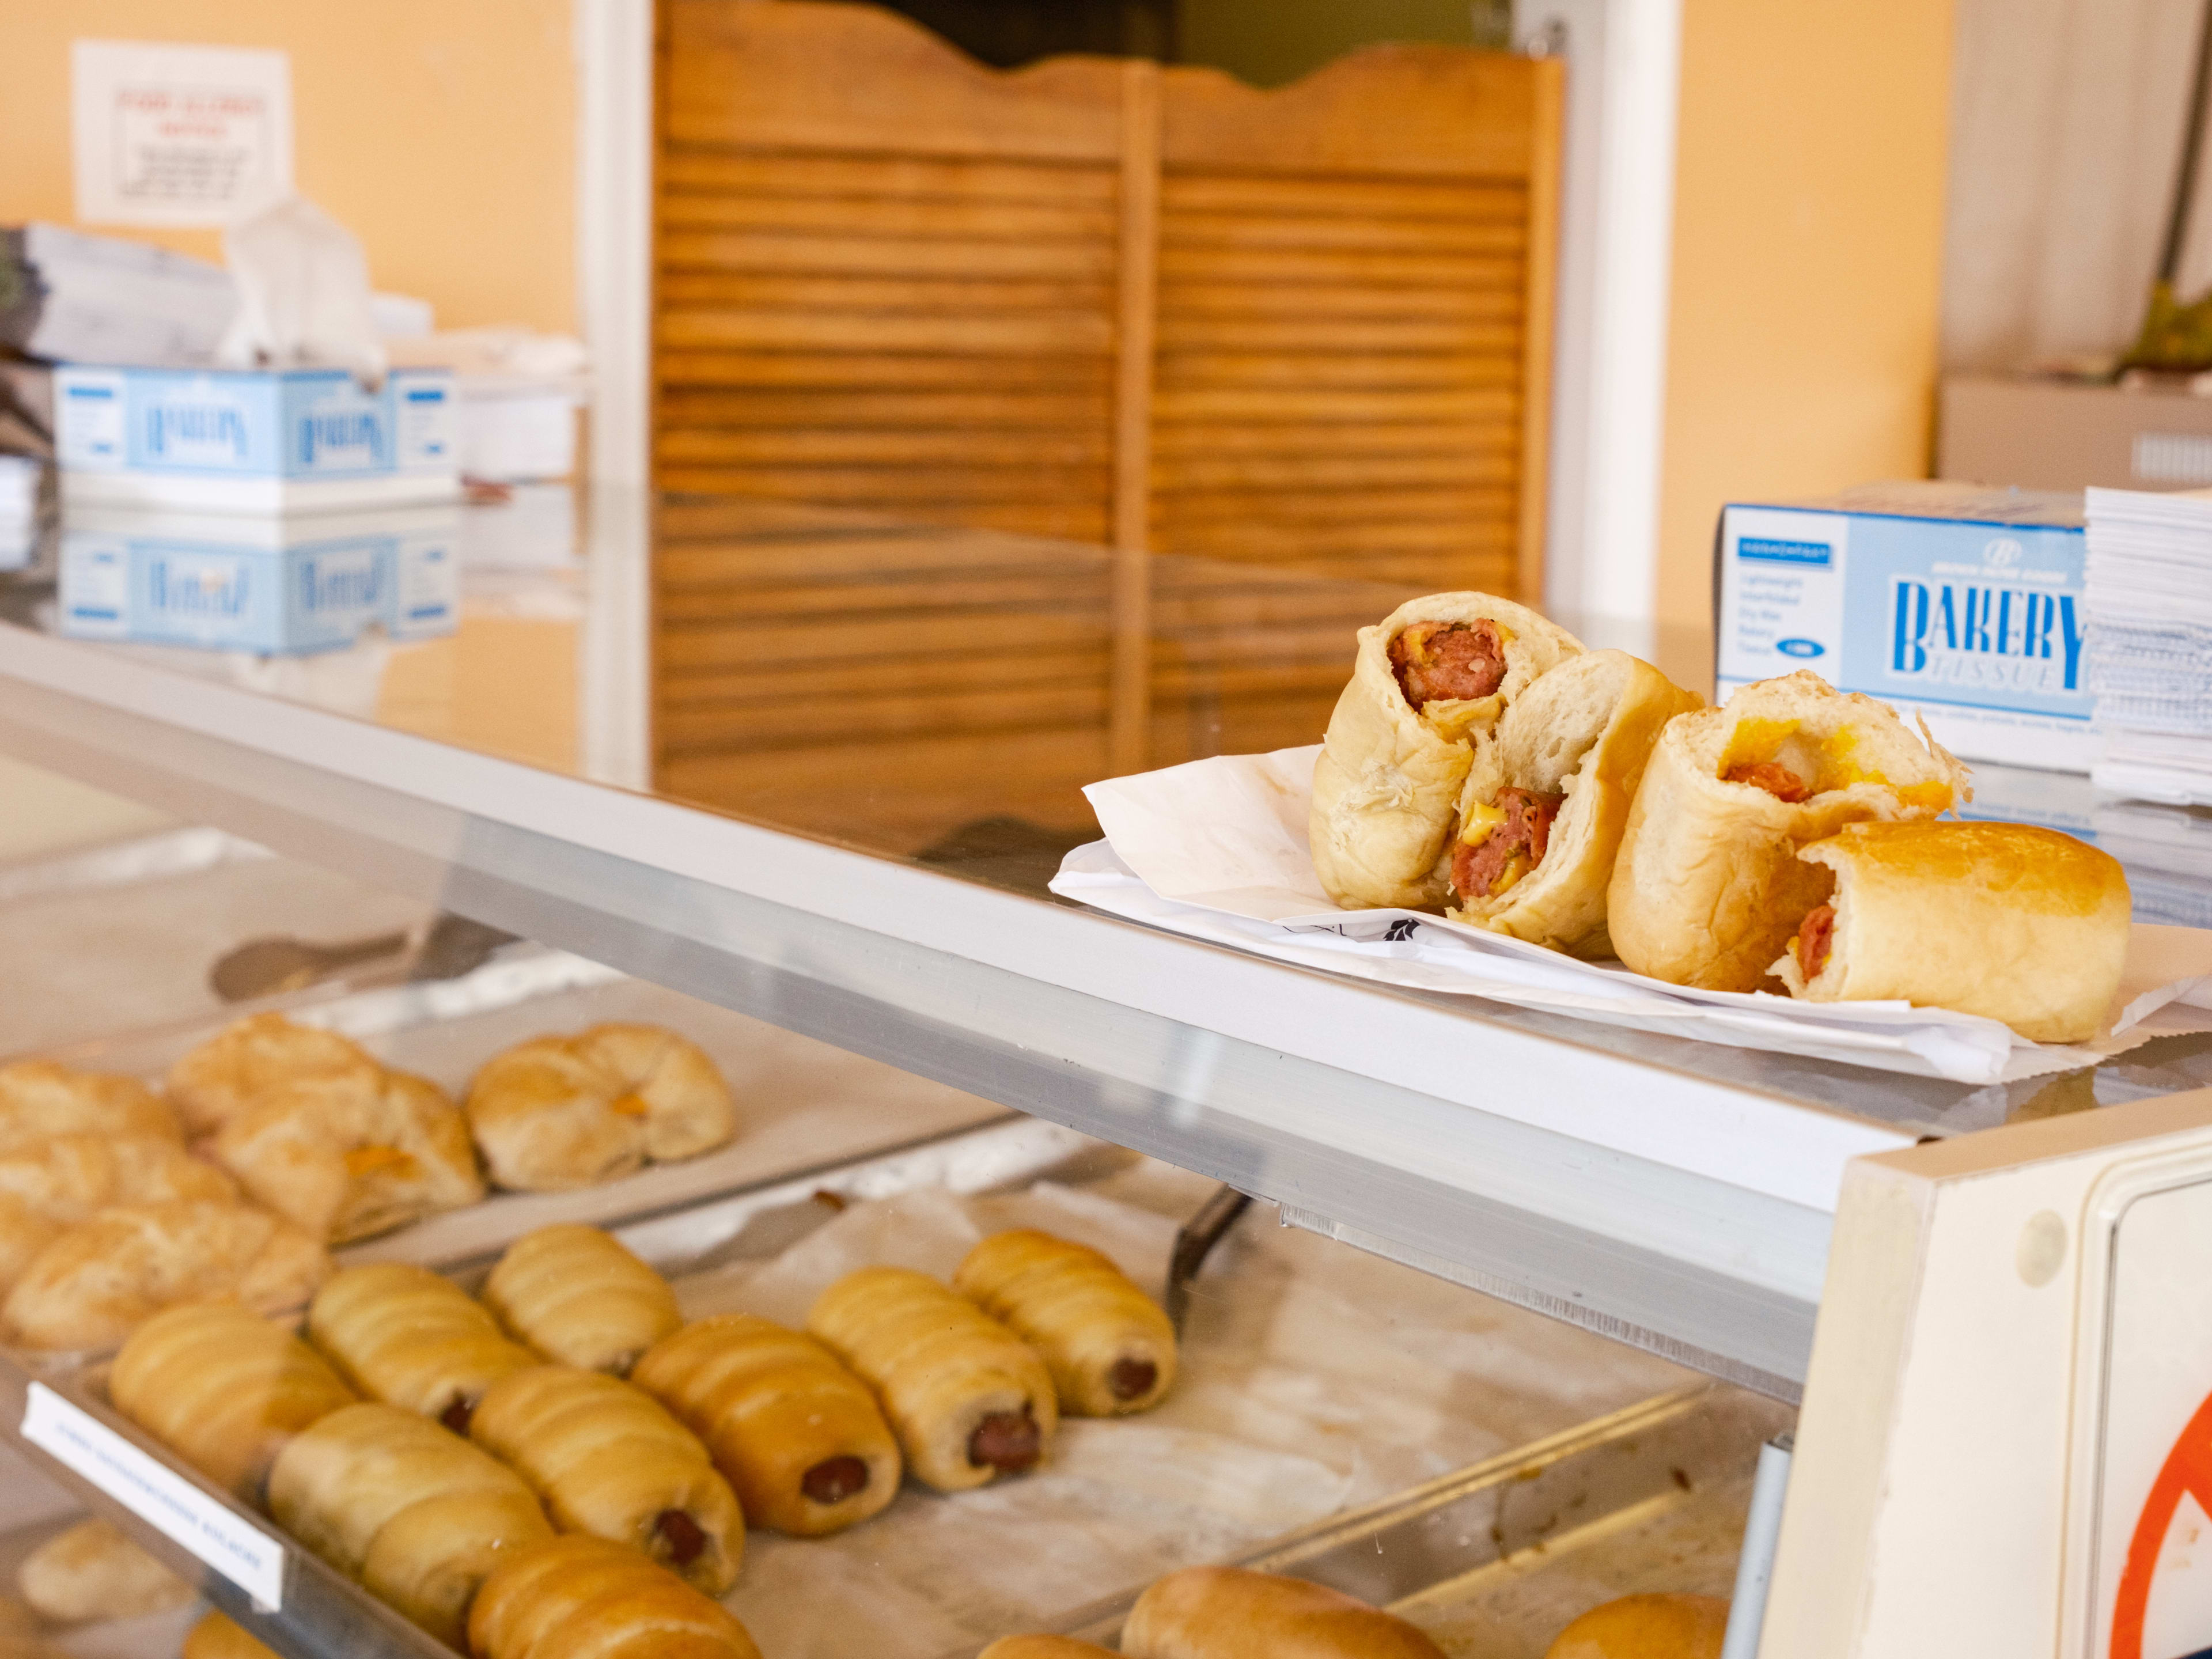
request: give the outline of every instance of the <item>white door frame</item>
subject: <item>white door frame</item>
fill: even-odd
[[[1524,42],[1556,42],[1567,57],[1566,120],[1546,564],[1547,606],[1591,628],[1593,641],[1651,653],[1655,624],[1681,0],[1516,0],[1516,34]],[[574,0],[578,97],[577,249],[580,318],[597,385],[590,435],[592,483],[641,488],[648,476],[651,345],[653,0]]]

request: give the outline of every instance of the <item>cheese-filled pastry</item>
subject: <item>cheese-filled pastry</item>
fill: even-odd
[[[145,1085],[129,1077],[75,1071],[52,1061],[27,1060],[0,1066],[0,1153],[32,1148],[57,1135],[84,1133],[106,1137],[150,1136],[181,1141],[183,1133],[176,1114]]]
[[[1058,1425],[1058,1401],[1049,1372],[1033,1347],[927,1274],[897,1268],[872,1267],[849,1273],[823,1291],[809,1314],[808,1329],[876,1390],[904,1451],[908,1467],[927,1483],[945,1492],[980,1486],[1002,1474],[1024,1473],[1042,1460]]]
[[[228,1300],[263,1312],[297,1307],[330,1273],[331,1261],[322,1244],[277,1217],[249,1206],[204,1200],[112,1207],[58,1233],[31,1262],[0,1305],[0,1324],[16,1344],[40,1349],[88,1349],[118,1342],[142,1322],[167,1307]]]
[[[433,1418],[459,1435],[468,1433],[471,1415],[484,1391],[501,1376],[541,1364],[539,1356],[506,1338],[491,1314],[452,1283],[418,1266],[386,1261],[350,1267],[334,1274],[309,1306],[307,1336],[362,1395]]]
[[[1722,1598],[1674,1593],[1632,1595],[1607,1602],[1577,1618],[1564,1630],[1546,1651],[1545,1659],[1721,1659],[1730,1604]]]
[[[469,1617],[468,1650],[478,1659],[761,1659],[760,1652],[742,1624],[725,1608],[653,1562],[619,1545],[585,1534],[568,1534],[516,1553],[485,1580]]]
[[[1808,670],[1741,687],[1723,707],[1677,716],[1660,734],[1632,809],[1607,899],[1611,943],[1629,969],[1673,983],[1740,993],[1759,988],[1806,913],[1826,896],[1828,872],[1797,860],[1798,848],[1832,835],[1850,822],[1930,819],[1970,794],[1965,769],[1940,746],[1915,738],[1888,705],[1863,695],[1840,693]]]
[[[58,1135],[0,1155],[0,1194],[11,1194],[57,1224],[87,1220],[97,1211],[118,1205],[190,1200],[237,1202],[240,1192],[231,1179],[215,1165],[186,1152],[174,1138],[157,1133],[113,1134],[80,1132]]]
[[[1607,895],[1630,811],[1653,746],[1668,720],[1703,706],[1703,699],[1675,685],[1653,666],[1620,650],[1600,650],[1573,656],[1534,682],[1501,717],[1491,739],[1479,745],[1461,797],[1449,864],[1454,918],[1562,951],[1585,955],[1611,954],[1606,933]]]
[[[204,1474],[248,1502],[259,1502],[269,1468],[294,1436],[356,1398],[323,1358],[289,1330],[234,1304],[204,1304],[169,1309],[138,1326],[118,1352],[107,1384],[115,1407]]]
[[[684,1323],[673,1291],[661,1276],[606,1232],[589,1226],[556,1224],[523,1237],[508,1248],[483,1287],[482,1297],[507,1330],[538,1352],[564,1364],[626,1375],[643,1351]]]
[[[745,1520],[736,1497],[698,1439],[648,1394],[617,1377],[564,1365],[547,1365],[504,1376],[485,1391],[471,1420],[470,1437],[520,1472],[538,1493],[557,1529],[589,1534],[638,1549],[709,1595],[720,1595],[736,1581],[741,1561]]]
[[[554,1535],[538,1502],[521,1477],[461,1437],[414,1413],[381,1403],[360,1403],[335,1411],[294,1438],[278,1455],[267,1482],[270,1514],[303,1545],[440,1640],[461,1647],[469,1604],[491,1569],[524,1547]]]
[[[1302,1580],[1233,1567],[1195,1567],[1177,1571],[1153,1583],[1135,1602],[1121,1632],[1121,1652],[1134,1659],[1443,1659],[1443,1650],[1414,1626],[1340,1592]]]
[[[1334,708],[1315,774],[1308,835],[1316,870],[1325,891],[1347,907],[1395,906],[1442,911],[1449,899],[1445,854],[1475,746],[1533,681],[1583,648],[1574,637],[1525,606],[1482,593],[1460,591],[1411,600],[1377,624],[1360,629],[1353,675]]]
[[[672,1031],[652,1025],[611,1024],[593,1027],[574,1036],[536,1038],[492,1059],[475,1077],[465,1103],[469,1121],[494,1183],[514,1190],[560,1190],[594,1184],[632,1172],[645,1162],[683,1159],[726,1143],[735,1133],[735,1109],[723,1079],[705,1052]]]
[[[2131,900],[2124,870],[2111,855],[2056,830],[2014,823],[1858,823],[1799,850],[1800,860],[1832,873],[1833,892],[1802,920],[1790,948],[1771,967],[1794,997],[1815,1001],[1897,1000],[1996,1018],[2033,1042],[2075,1042],[2095,1036],[2118,991],[2130,937]]]
[[[233,1620],[220,1613],[210,1611],[186,1634],[181,1648],[181,1659],[278,1659],[278,1656]]]
[[[799,1536],[821,1536],[841,1530],[879,1513],[895,1497],[902,1469],[896,1443],[870,1389],[815,1339],[750,1316],[724,1314],[688,1324],[650,1349],[632,1370],[631,1381],[659,1399],[701,1438],[736,1491],[749,1521]]]
[[[1174,1329],[1165,1313],[1106,1256],[1092,1249],[1036,1231],[1021,1230],[994,1234],[971,1250],[955,1273],[952,1287],[1029,1343],[1047,1362],[1062,1412],[1082,1416],[1111,1416],[1146,1410],[1164,1398],[1174,1381],[1177,1358]]]
[[[368,1092],[375,1089],[384,1068],[360,1046],[339,1034],[297,1024],[271,1011],[242,1018],[181,1056],[171,1067],[167,1085],[168,1097],[191,1136],[212,1135],[265,1092],[278,1085],[312,1078]]]
[[[51,1623],[71,1625],[138,1617],[180,1606],[194,1599],[195,1590],[106,1520],[90,1519],[75,1524],[42,1543],[17,1568],[17,1588],[26,1604]]]
[[[313,1075],[274,1084],[228,1118],[213,1139],[213,1155],[257,1200],[334,1244],[354,1241],[482,1200],[485,1193],[465,1116],[441,1090],[425,1078],[382,1070],[368,1087],[352,1075]]]

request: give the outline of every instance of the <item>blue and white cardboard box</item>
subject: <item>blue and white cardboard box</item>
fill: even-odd
[[[64,518],[58,559],[58,629],[70,637],[302,655],[351,646],[374,629],[403,642],[451,634],[458,623],[459,514],[453,509],[416,507],[349,514],[313,514],[286,519],[70,508]]]
[[[2025,491],[1929,481],[1869,486],[1814,501],[1730,504],[1722,514],[1717,550],[1717,684],[1722,699],[1746,683],[1810,667],[1843,690],[1867,693],[1924,718],[1937,740],[1962,757],[2054,770],[2087,772],[2098,752],[2083,651],[2085,538],[2080,493]]]
[[[240,370],[150,368],[70,365],[55,371],[56,444],[64,503],[270,513],[341,509],[456,498],[459,487],[457,397],[453,374],[445,369],[397,369],[371,391],[343,369]]]

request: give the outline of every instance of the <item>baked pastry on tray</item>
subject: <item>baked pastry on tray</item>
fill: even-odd
[[[339,1034],[295,1023],[271,1011],[240,1018],[175,1060],[167,1077],[167,1095],[189,1134],[197,1137],[215,1133],[264,1093],[278,1085],[313,1079],[366,1091],[375,1088],[384,1068],[360,1046]]]
[[[467,1650],[479,1659],[762,1659],[743,1625],[724,1607],[638,1553],[586,1534],[568,1534],[514,1553],[484,1582],[469,1617]]]
[[[1629,969],[1673,983],[1737,993],[1759,988],[1806,914],[1826,897],[1829,872],[1798,860],[1797,849],[1856,822],[1930,819],[1970,796],[1965,769],[1942,748],[1916,738],[1887,705],[1864,695],[1840,693],[1808,670],[1741,687],[1723,707],[1680,715],[1662,730],[1632,809],[1607,898],[1611,943]]]
[[[701,1438],[736,1491],[749,1522],[801,1536],[824,1536],[870,1518],[891,1502],[901,1481],[902,1462],[896,1443],[871,1389],[814,1338],[748,1315],[715,1316],[685,1326],[653,1346],[632,1370],[631,1381],[659,1399]]]
[[[181,1141],[183,1132],[175,1112],[137,1079],[117,1075],[76,1071],[52,1061],[29,1060],[0,1066],[0,1152],[12,1152],[33,1147],[57,1135],[82,1133],[110,1137],[150,1136]]]
[[[626,1376],[641,1352],[684,1323],[674,1291],[661,1276],[608,1233],[583,1224],[555,1224],[526,1235],[510,1245],[482,1287],[482,1299],[509,1332],[543,1355],[565,1364]]]
[[[538,1366],[541,1358],[504,1336],[491,1313],[449,1281],[417,1265],[386,1262],[349,1267],[336,1273],[314,1297],[308,1312],[307,1335],[347,1381],[362,1395],[436,1419],[457,1434],[466,1434],[475,1406],[488,1388],[503,1376]]]
[[[536,1038],[495,1057],[478,1072],[470,1088],[465,1109],[490,1178],[498,1187],[528,1191],[562,1190],[596,1184],[633,1172],[647,1162],[687,1158],[728,1142],[735,1132],[735,1109],[727,1088],[710,1059],[696,1045],[663,1027],[609,1023],[574,1036]]]
[[[1545,1659],[1720,1659],[1731,1604],[1721,1598],[1672,1593],[1633,1595],[1602,1604],[1573,1620],[1547,1650]]]
[[[1165,1313],[1106,1256],[1090,1248],[1036,1230],[1018,1230],[996,1234],[974,1247],[955,1272],[952,1287],[1032,1346],[1051,1371],[1061,1410],[1073,1415],[1113,1416],[1147,1410],[1164,1398],[1174,1382],[1177,1359],[1175,1331]]]
[[[1459,592],[1414,599],[1359,634],[1353,674],[1334,709],[1314,776],[1309,837],[1316,871],[1325,891],[1347,908],[1404,907],[1442,911],[1449,899],[1443,858],[1476,744],[1536,678],[1583,649],[1576,638],[1528,607],[1480,592]]]
[[[980,1486],[1001,1474],[1024,1473],[1042,1460],[1058,1425],[1058,1401],[1050,1374],[1036,1350],[968,1301],[926,1274],[896,1267],[869,1267],[848,1274],[821,1293],[808,1316],[808,1329],[876,1390],[914,1474],[943,1492]]]
[[[181,1659],[278,1659],[278,1656],[233,1620],[220,1613],[210,1611],[187,1632],[182,1645]]]
[[[1442,1649],[1413,1625],[1348,1595],[1303,1580],[1236,1567],[1194,1567],[1169,1574],[1149,1587],[1133,1605],[1121,1633],[1121,1652],[1130,1659],[1444,1659]]]
[[[212,1154],[257,1200],[333,1244],[352,1242],[482,1200],[485,1191],[465,1116],[441,1089],[423,1078],[380,1069],[372,1080],[349,1073],[310,1075],[275,1083],[231,1115],[213,1138]]]
[[[194,1590],[144,1549],[105,1520],[89,1519],[74,1524],[41,1544],[19,1565],[15,1582],[25,1602],[41,1618],[53,1624],[75,1625],[139,1617],[180,1606],[194,1599]]]

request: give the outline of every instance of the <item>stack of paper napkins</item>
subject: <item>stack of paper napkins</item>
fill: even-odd
[[[2212,804],[2212,491],[2160,493],[2092,488],[2087,493],[2086,603],[2089,618],[2087,653],[2104,750],[2091,775],[2098,787],[2142,799],[2179,804]]]

